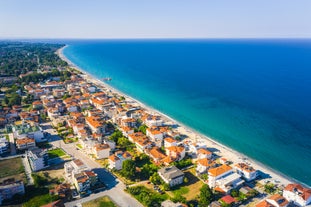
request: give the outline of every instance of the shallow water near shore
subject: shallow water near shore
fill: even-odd
[[[311,186],[311,110],[311,40],[287,40],[282,40],[91,40],[78,40],[65,42],[69,45],[63,52],[68,59],[87,72],[98,78],[112,77],[112,81],[107,83],[117,89],[170,116],[184,124],[272,168]]]

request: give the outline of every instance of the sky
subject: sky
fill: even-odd
[[[311,0],[152,0],[53,0],[49,1],[39,0],[0,0],[0,38],[108,38],[311,38]]]

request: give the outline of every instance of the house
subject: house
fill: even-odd
[[[171,166],[169,167],[164,167],[158,170],[158,173],[161,178],[162,178],[165,183],[169,184],[170,187],[172,187],[183,183],[184,175],[184,173],[176,167],[175,166]]]
[[[104,121],[99,117],[94,116],[90,116],[85,118],[86,122],[91,129],[93,133],[100,133],[104,134],[105,132],[105,127],[106,125]]]
[[[223,191],[223,192],[227,192],[237,187],[243,183],[243,180],[241,180],[241,176],[233,171],[232,167],[231,167],[227,165],[221,165],[221,166],[214,168],[209,169],[208,172],[208,184],[210,188],[214,188],[217,187]]]
[[[126,119],[121,119],[121,124],[120,122],[121,127],[126,127],[135,128],[137,123],[136,119],[132,118],[124,118]]]
[[[12,179],[5,180],[1,183],[0,184],[0,205],[2,202],[2,200],[11,199],[12,199],[13,196],[17,194],[22,195],[26,194],[25,193],[25,190],[23,181],[15,181],[14,178]]]
[[[284,207],[288,206],[289,202],[282,196],[278,194],[274,194],[276,195],[273,195],[262,201],[257,204],[256,203],[256,207]]]
[[[208,150],[204,148],[201,148],[197,150],[197,157],[198,159],[202,159],[206,158],[208,159],[212,159],[212,157],[213,153]]]
[[[8,140],[4,137],[0,138],[0,155],[8,152],[9,150],[9,144]]]
[[[146,153],[152,158],[155,163],[160,163],[160,161],[166,157],[166,155],[162,153],[159,147],[154,147],[149,150],[146,150]]]
[[[182,160],[185,156],[185,148],[182,146],[172,146],[165,149],[167,155],[170,156],[178,161]]]
[[[121,127],[121,132],[122,130],[123,135],[127,137],[129,134],[133,134],[134,133],[134,129],[126,126],[122,126],[124,127]]]
[[[287,200],[295,203],[296,205],[301,206],[306,206],[310,204],[311,204],[311,189],[309,188],[304,187],[299,184],[294,183],[292,184],[288,184],[283,191],[283,195]]]
[[[207,158],[205,158],[197,160],[196,174],[199,175],[204,173],[208,173],[206,172],[211,168],[216,167],[217,164],[213,161]]]
[[[119,151],[114,154],[110,156],[109,157],[108,162],[109,160],[109,164],[108,168],[111,169],[121,170],[122,169],[122,165],[123,161],[132,159],[132,158],[131,154],[125,151],[126,152]]]
[[[110,148],[108,144],[95,144],[93,147],[93,154],[95,155],[96,159],[99,159],[108,158],[110,154]]]
[[[15,144],[16,142],[16,146],[18,150],[23,150],[35,147],[36,146],[34,138],[24,137],[25,138],[20,138],[16,139]]]
[[[151,148],[152,144],[153,144],[148,138],[144,137],[140,138],[135,140],[135,144],[138,150],[138,151],[143,152],[145,152],[146,149]]]
[[[71,185],[66,183],[62,184],[56,186],[52,189],[49,190],[50,195],[57,195],[61,198],[66,198],[70,196],[71,192]]]
[[[45,150],[35,147],[30,149],[29,149],[26,154],[32,170],[34,171],[38,171],[47,167],[49,167],[48,160],[49,158],[46,149]]]
[[[230,195],[225,195],[227,196],[224,196],[219,200],[227,206],[232,204],[237,201]]]
[[[32,104],[33,109],[38,109],[39,110],[43,108],[43,104],[42,101],[36,100],[38,101],[34,101]]]
[[[177,146],[177,140],[176,140],[171,137],[167,137],[165,138],[164,139],[164,146],[165,148],[173,146]]]
[[[251,181],[257,178],[258,174],[258,171],[256,170],[252,167],[251,166],[244,163],[239,163],[234,166],[234,169],[235,167],[237,173],[243,177],[246,181]]]

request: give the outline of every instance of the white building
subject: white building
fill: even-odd
[[[29,124],[22,124],[20,125],[14,125],[12,129],[14,134],[15,139],[16,138],[29,137],[34,138],[36,142],[43,142],[48,140],[44,137],[43,131],[41,127],[36,125],[32,126]]]
[[[310,203],[311,205],[311,190],[310,188],[306,188],[302,186],[299,184],[288,184],[283,191],[283,196],[289,201],[291,201],[295,203],[296,205],[301,206],[308,206]]]
[[[110,156],[109,157],[108,162],[109,160],[109,164],[108,168],[111,169],[121,170],[122,168],[122,163],[126,160],[132,159],[132,156],[127,152],[126,152],[119,151],[114,154]]]
[[[161,178],[162,178],[165,183],[169,184],[170,187],[172,187],[183,183],[184,175],[184,173],[176,167],[175,166],[171,166],[169,167],[164,167],[158,170],[158,173]]]
[[[198,159],[202,159],[206,158],[208,159],[212,159],[212,157],[213,153],[208,150],[204,148],[201,148],[197,150],[197,157]]]
[[[221,189],[225,192],[227,192],[237,187],[243,183],[244,182],[241,178],[241,176],[233,171],[232,167],[231,167],[227,165],[221,165],[221,166],[214,168],[208,170],[208,184],[210,188],[214,188],[217,187]]]
[[[2,138],[0,138],[0,154],[4,154],[4,153],[8,152],[9,148],[9,144],[8,140],[4,137]]]
[[[164,147],[178,146],[177,145],[177,140],[174,139],[170,137],[168,137],[164,139]]]
[[[36,146],[35,143],[35,139],[33,138],[25,137],[23,138],[19,138],[15,140],[16,146],[18,150],[23,150],[32,148]]]
[[[43,150],[39,148],[35,147],[30,149],[27,152],[27,157],[31,167],[33,171],[38,171],[47,167],[49,167],[48,162],[48,155],[46,150]]]
[[[211,168],[216,166],[216,163],[213,161],[206,158],[201,159],[197,160],[197,164],[196,171],[197,175],[205,173],[207,173],[207,171]]]
[[[92,149],[93,149],[93,153],[97,159],[99,159],[108,158],[110,154],[110,148],[108,144],[95,144]]]
[[[289,202],[282,196],[278,194],[274,194],[276,195],[273,195],[264,200],[257,204],[256,203],[256,207],[284,207],[288,206]]]
[[[235,167],[237,173],[242,176],[245,180],[250,181],[251,181],[257,178],[258,174],[258,171],[256,170],[252,167],[251,166],[244,163],[239,163],[234,166],[234,169]]]
[[[86,165],[79,159],[77,159],[72,161],[71,161],[64,164],[64,167],[65,175],[68,181],[72,182],[75,174],[81,173],[82,172],[88,169]]]

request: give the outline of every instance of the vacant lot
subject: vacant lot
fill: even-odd
[[[98,198],[88,202],[82,204],[83,207],[117,207],[117,205],[113,203],[109,197],[107,196],[103,196],[105,197]]]
[[[61,157],[67,154],[61,149],[52,149],[54,150],[49,150],[48,152],[49,158],[52,158]]]
[[[18,157],[18,158],[9,159],[0,161],[0,182],[1,182],[6,179],[11,178],[15,178],[16,180],[23,179],[24,177],[24,167],[21,158]]]
[[[172,197],[180,195],[184,196],[188,201],[191,200],[195,199],[200,193],[200,189],[203,185],[203,182],[198,179],[194,174],[194,168],[184,171],[185,175],[185,176],[188,180],[188,182],[176,187],[176,188],[171,191],[168,191],[167,194]]]

